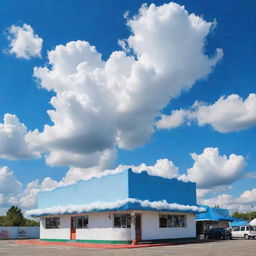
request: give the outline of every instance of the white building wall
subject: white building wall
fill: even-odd
[[[45,218],[41,218],[40,221],[40,239],[62,239],[69,240],[70,238],[70,233],[71,221],[70,216],[57,216],[60,217],[60,228],[56,229],[46,229],[45,226]]]
[[[130,228],[113,228],[114,217],[114,213],[104,212],[95,212],[87,214],[89,217],[89,224],[88,228],[82,229],[76,229],[76,240],[107,240],[124,241],[128,241],[132,240],[131,233],[132,233]],[[171,213],[174,214],[179,214],[186,215],[187,224],[185,228],[159,228],[159,212],[144,212],[140,211],[141,217],[142,240],[178,238],[187,238],[196,237],[196,228],[195,215],[192,213]],[[65,239],[70,240],[71,215],[65,216],[60,216],[60,229],[45,229],[45,218],[41,218],[40,225],[40,239]]]
[[[183,228],[160,228],[159,225],[159,212],[148,212],[142,214],[142,240],[162,239],[189,238],[196,237],[196,228],[195,215],[192,213],[170,213],[173,214],[177,214],[186,215],[187,222],[187,226]],[[166,211],[165,213],[162,214],[166,214]]]
[[[113,225],[113,221],[114,215],[109,213],[104,212],[98,213],[92,213],[88,214],[89,218],[89,225],[87,229],[76,229],[76,239],[79,240],[120,240],[124,241],[131,240],[131,229],[129,228],[114,228]]]
[[[23,239],[24,238],[39,238],[39,227],[20,227],[22,226],[16,227],[7,227],[3,226],[2,228],[0,225],[0,234],[6,233],[6,239],[15,239],[19,238],[18,230],[24,229],[25,231]],[[0,239],[5,237],[0,236]]]

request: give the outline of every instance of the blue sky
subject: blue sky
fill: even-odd
[[[55,49],[56,45],[65,45],[69,42],[78,40],[85,41],[96,47],[97,51],[102,54],[102,59],[107,61],[112,52],[123,50],[118,44],[119,39],[129,38],[133,28],[126,25],[125,12],[129,11],[128,20],[131,20],[143,3],[161,6],[169,1],[158,1],[76,0],[72,1],[62,0],[28,1],[0,0],[0,8],[0,45],[1,49],[0,56],[0,124],[6,113],[14,114],[31,132],[38,128],[40,133],[29,138],[30,156],[22,157],[5,153],[4,142],[0,143],[0,167],[8,165],[8,172],[12,172],[12,182],[24,184],[15,191],[6,188],[0,191],[5,197],[1,207],[6,207],[11,204],[10,198],[17,194],[22,198],[30,196],[23,191],[29,183],[39,178],[37,185],[33,182],[35,191],[41,190],[40,185],[46,176],[57,181],[61,180],[70,168],[83,168],[82,172],[88,172],[86,160],[79,165],[66,163],[60,156],[48,165],[43,158],[53,152],[64,150],[70,152],[65,141],[58,141],[43,130],[46,123],[52,127],[54,123],[46,111],[56,109],[50,103],[51,98],[55,96],[57,89],[48,90],[39,82],[47,78],[47,74],[35,75],[33,68],[47,66],[49,71],[53,67],[48,63],[47,52]],[[127,114],[127,118],[117,121],[118,125],[114,125],[108,120],[104,123],[100,120],[97,129],[97,138],[106,137],[112,128],[124,134],[121,138],[105,142],[99,141],[95,147],[108,143],[107,149],[112,150],[110,164],[98,167],[97,156],[93,156],[90,172],[95,167],[97,172],[102,168],[114,168],[120,165],[139,165],[144,162],[147,166],[153,166],[158,159],[169,159],[179,170],[179,175],[186,174],[188,168],[192,168],[195,162],[189,153],[203,154],[205,148],[219,148],[216,156],[229,158],[231,153],[244,158],[237,162],[232,175],[228,174],[228,168],[221,166],[217,159],[215,165],[216,170],[220,170],[219,180],[209,186],[203,184],[200,188],[205,190],[200,200],[205,203],[219,204],[225,196],[229,194],[225,207],[232,209],[245,209],[250,205],[256,204],[256,201],[242,195],[247,190],[252,198],[255,192],[256,151],[254,142],[256,117],[252,115],[247,121],[248,112],[240,113],[241,107],[236,110],[232,107],[225,116],[217,122],[223,127],[225,122],[236,127],[224,132],[214,126],[214,120],[208,120],[199,126],[199,117],[188,117],[177,125],[158,129],[155,123],[150,123],[154,130],[145,140],[130,141],[126,128],[133,129],[136,125],[132,125],[137,114],[143,116],[143,110],[138,109],[132,114]],[[225,54],[212,66],[212,70],[198,75],[187,90],[181,89],[180,94],[163,104],[158,103],[153,116],[156,121],[161,119],[160,113],[170,117],[171,111],[180,109],[190,111],[197,115],[199,109],[193,110],[192,106],[197,100],[206,106],[213,105],[222,96],[239,95],[242,106],[249,94],[255,93],[255,64],[256,49],[255,45],[256,33],[255,29],[256,21],[254,12],[256,3],[252,0],[245,3],[239,0],[215,1],[194,0],[196,1],[174,1],[180,5],[184,5],[189,14],[194,13],[206,22],[216,22],[208,32],[206,37],[200,38],[205,44],[203,53],[210,58],[214,56],[217,48],[221,48]],[[18,56],[17,51],[11,52],[11,26],[22,28],[23,24],[29,25],[33,33],[43,40],[39,57],[33,52],[26,58]],[[204,172],[201,161],[186,178],[196,182],[198,171],[207,176],[207,167]],[[166,40],[175,40],[175,30],[183,29],[182,25],[177,24],[169,38],[152,38],[157,50],[158,42]],[[84,123],[95,122],[86,115],[75,132],[82,132]],[[91,148],[82,145],[78,157],[87,156]],[[150,100],[141,100],[142,109],[149,109]],[[24,208],[28,208],[32,205],[16,202]],[[221,181],[224,172],[229,176],[226,181]],[[68,145],[77,145],[77,141],[73,143],[70,136]],[[138,126],[148,125],[148,123],[138,121]],[[141,130],[133,131],[139,138]],[[184,73],[184,78],[190,72],[188,68]],[[65,123],[58,123],[66,131]],[[165,83],[171,83],[172,74]],[[136,53],[126,53],[137,58]],[[176,60],[172,60],[169,65],[175,65]],[[246,121],[234,122],[235,118]],[[172,47],[170,42],[170,51],[176,51]],[[31,157],[31,154],[37,154],[37,158]],[[18,144],[15,140],[10,140],[11,143]],[[203,66],[208,65],[208,59]],[[220,110],[219,116],[224,115]],[[139,29],[133,33],[140,33]],[[89,137],[82,137],[87,141]],[[119,139],[124,141],[119,144]],[[200,73],[202,68],[198,67]],[[109,128],[104,130],[109,124]],[[249,173],[249,177],[244,177]]]

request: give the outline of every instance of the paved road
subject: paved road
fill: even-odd
[[[230,240],[205,243],[170,246],[153,247],[130,249],[95,249],[79,248],[63,246],[49,245],[45,246],[41,245],[33,245],[17,244],[12,240],[6,241],[0,240],[0,256],[16,256],[20,255],[33,256],[69,256],[67,255],[82,256],[125,256],[129,255],[138,256],[248,256],[252,256],[256,255],[256,240]]]

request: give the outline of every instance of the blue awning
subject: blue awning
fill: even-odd
[[[196,221],[222,221],[220,220],[229,221],[233,221],[233,217],[229,215],[229,211],[226,209],[221,208],[211,207],[204,205],[200,205],[200,207],[202,207],[206,208],[206,212],[203,212],[197,213],[196,217]]]
[[[249,224],[248,221],[244,220],[245,219],[233,218],[233,220],[230,225],[231,227],[238,226],[245,226]]]

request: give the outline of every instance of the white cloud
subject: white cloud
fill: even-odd
[[[226,155],[220,156],[218,148],[209,148],[204,149],[203,153],[201,154],[192,153],[191,156],[194,161],[193,167],[188,169],[186,174],[180,175],[179,179],[186,181],[190,180],[197,183],[197,188],[210,188],[222,185],[227,185],[237,180],[243,176],[243,171],[246,163],[244,157],[240,155],[232,154],[228,157]]]
[[[223,54],[221,49],[217,49],[216,55],[210,58],[205,53],[205,46],[206,38],[213,27],[213,23],[204,21],[201,17],[188,13],[181,5],[171,3],[156,7],[153,3],[149,6],[143,5],[137,15],[127,21],[132,34],[121,42],[124,50],[113,52],[105,62],[101,58],[101,54],[97,52],[95,47],[84,41],[69,42],[65,45],[59,45],[53,50],[48,52],[49,66],[34,68],[34,76],[39,80],[40,86],[57,94],[50,100],[54,109],[47,111],[54,125],[45,125],[42,132],[36,130],[28,134],[27,138],[31,146],[35,149],[47,153],[47,163],[51,165],[68,165],[74,167],[87,168],[100,162],[101,155],[116,148],[132,149],[148,142],[154,130],[154,121],[159,115],[160,110],[164,108],[172,98],[177,97],[182,91],[190,89],[197,80],[207,77]],[[127,55],[130,50],[133,55]]]
[[[54,151],[50,152],[48,156],[46,156],[46,163],[51,166],[69,165],[70,167],[85,168],[96,167],[102,169],[111,168],[116,158],[116,150],[112,149],[107,149],[103,151],[98,151],[90,154],[78,153],[74,153],[63,150],[64,151]]]
[[[247,190],[242,193],[236,200],[237,203],[250,204],[256,204],[256,188],[255,188],[251,190]]]
[[[22,184],[18,181],[13,173],[7,166],[2,166],[4,167],[0,167],[0,205],[1,207],[5,207],[10,204],[15,203],[15,198],[22,190]]]
[[[26,136],[28,132],[26,126],[22,123],[19,120],[16,116],[16,115],[9,114],[5,114],[4,118],[3,123],[0,123],[0,158],[8,159],[12,160],[19,159],[32,158],[39,157],[39,153],[38,152],[31,149],[29,147],[26,141]]]
[[[206,197],[204,196],[210,193],[214,194],[233,189],[234,188],[230,185],[219,185],[221,186],[217,186],[209,189],[197,189],[196,191],[198,200],[199,199]]]
[[[37,206],[37,197],[38,193],[42,191],[46,191],[51,190],[55,188],[59,185],[57,181],[54,180],[49,177],[46,177],[40,184],[38,180],[34,180],[32,181],[27,185],[25,190],[20,194],[19,199],[19,205],[24,209],[30,209]]]
[[[237,197],[233,197],[232,195],[226,194],[222,194],[212,198],[206,199],[200,199],[200,203],[209,205],[214,206],[212,205],[217,205],[223,208],[226,208],[233,211],[238,211],[243,212],[251,210],[251,206],[256,204],[256,188],[251,189],[253,190],[248,190],[244,191],[241,195]]]
[[[145,171],[150,175],[154,176],[158,176],[166,178],[173,178],[178,177],[178,169],[173,163],[173,162],[167,159],[160,159],[152,166],[148,166],[143,163],[137,166],[133,165],[120,165],[114,169],[104,169],[100,167],[84,168],[70,168],[65,177],[60,181],[59,185],[61,186],[75,183],[80,180],[87,180],[95,177],[99,178],[105,176],[120,173],[127,169],[131,168],[133,172],[138,173]]]
[[[13,25],[8,29],[8,34],[9,32],[8,39],[10,40],[9,53],[11,54],[15,54],[17,58],[22,58],[29,59],[32,57],[41,57],[41,52],[43,40],[36,33],[35,35],[33,28],[29,25],[24,23],[22,27]]]
[[[181,109],[180,110],[172,111],[171,115],[162,115],[160,120],[156,124],[157,128],[162,128],[169,129],[177,127],[184,124],[189,124],[193,120],[197,120],[199,126],[210,124],[215,130],[219,132],[224,133],[243,130],[251,127],[256,125],[256,94],[251,93],[247,98],[243,100],[239,95],[233,94],[227,97],[221,96],[215,103],[211,105],[203,102],[196,102],[189,110],[185,110]]]
[[[185,111],[181,109],[182,110],[178,110],[172,111],[171,115],[166,115],[162,114],[160,120],[156,122],[156,127],[160,129],[170,129],[178,127],[182,125],[185,121],[188,113]]]
[[[205,211],[206,208],[189,205],[182,205],[174,203],[169,203],[165,200],[159,201],[155,201],[141,200],[133,198],[127,198],[129,199],[120,200],[113,202],[95,202],[85,205],[77,205],[59,206],[55,206],[50,208],[40,209],[34,209],[26,211],[26,215],[35,215],[37,216],[49,214],[57,214],[80,213],[87,212],[95,210],[102,210],[115,209],[123,206],[128,203],[139,203],[143,207],[149,208],[154,208],[160,210],[164,210],[191,211],[195,212],[199,211]]]
[[[6,166],[2,166],[0,169],[0,209],[4,209],[7,210],[9,206],[16,205],[24,209],[28,209],[36,207],[37,203],[37,196],[38,192],[42,191],[51,190],[59,186],[58,182],[48,177],[45,178],[40,184],[38,180],[31,181],[24,190],[22,183],[18,181],[14,173]]]
[[[208,205],[214,207],[219,206],[221,208],[225,208],[231,210],[233,210],[237,207],[235,206],[234,205],[234,199],[231,195],[227,194],[221,194],[216,197],[207,199],[203,199],[199,200],[199,204],[200,203],[204,205]]]

